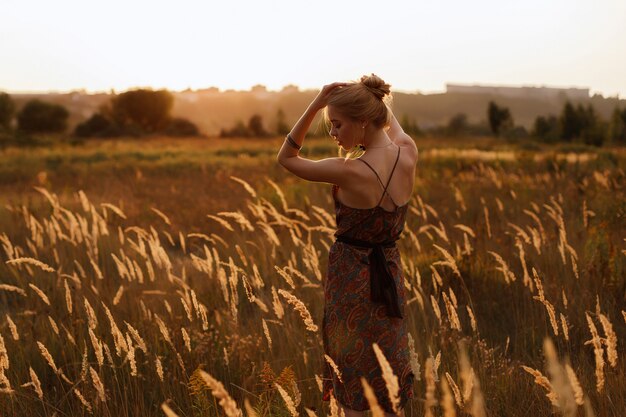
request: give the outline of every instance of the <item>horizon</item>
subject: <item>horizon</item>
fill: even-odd
[[[219,93],[236,92],[252,92],[254,88],[264,87],[268,93],[279,93],[285,89],[291,87],[296,87],[300,92],[315,91],[320,90],[317,87],[307,88],[294,84],[286,84],[279,88],[271,88],[261,83],[257,83],[247,88],[241,89],[236,89],[230,88],[224,89],[214,85],[196,88],[188,88],[177,90],[163,87],[159,88],[154,88],[150,86],[135,86],[125,89],[95,90],[91,90],[84,88],[78,88],[67,90],[27,91],[14,91],[4,90],[0,88],[0,92],[5,92],[11,95],[62,95],[76,93],[89,95],[106,94],[116,94],[127,91],[139,89],[159,90],[164,89],[174,93],[182,93],[187,91],[196,92],[204,91],[212,89],[217,89]],[[605,98],[611,98],[622,99],[618,92],[616,95],[605,95],[587,86],[570,85],[566,86],[540,84],[536,85],[526,84],[521,85],[484,83],[459,83],[445,82],[443,90],[427,91],[416,89],[411,91],[395,89],[392,88],[392,93],[424,95],[444,94],[448,93],[447,88],[448,85],[471,87],[521,88],[572,89],[589,89],[589,99],[597,94]]]

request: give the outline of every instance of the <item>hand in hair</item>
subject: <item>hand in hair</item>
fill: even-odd
[[[327,106],[329,96],[334,89],[347,85],[349,83],[341,82],[335,82],[330,84],[323,86],[322,90],[318,94],[314,100],[313,99],[312,105],[315,109],[319,110]]]

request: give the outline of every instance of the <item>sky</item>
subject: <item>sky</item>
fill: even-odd
[[[532,0],[518,1],[468,0],[394,1],[347,0],[317,1],[285,0],[176,0],[111,0],[104,2],[89,0],[0,0],[0,91],[16,92],[85,90],[91,92],[116,90],[122,91],[135,87],[167,88],[173,90],[208,88],[247,90],[253,85],[262,84],[272,91],[293,83],[303,89],[318,89],[329,82],[355,80],[366,74],[375,73],[392,85],[392,91],[432,93],[445,91],[445,83],[520,86],[582,87],[605,96],[626,97],[626,0]]]

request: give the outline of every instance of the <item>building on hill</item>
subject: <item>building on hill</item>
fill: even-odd
[[[589,88],[559,88],[540,86],[542,87],[526,86],[519,87],[505,86],[488,86],[474,85],[446,84],[447,93],[487,94],[519,98],[553,99],[561,97],[571,99],[589,99]]]

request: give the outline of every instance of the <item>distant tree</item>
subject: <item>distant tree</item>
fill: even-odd
[[[535,120],[533,128],[531,134],[535,137],[544,142],[549,143],[554,143],[559,141],[560,137],[560,127],[559,122],[556,116],[552,115],[546,117],[542,116],[538,116]]]
[[[608,140],[610,143],[617,144],[626,145],[626,108],[620,111],[619,107],[616,107],[613,112],[610,120],[607,135]]]
[[[199,135],[199,130],[195,124],[188,120],[183,118],[173,118],[170,122],[166,129],[165,128],[165,133],[170,136],[181,137],[191,137]]]
[[[38,100],[32,100],[27,102],[17,116],[18,122],[18,129],[28,133],[59,133],[65,131],[67,127],[67,121],[69,114],[67,110],[63,106]]]
[[[529,133],[528,132],[524,126],[514,126],[508,128],[501,133],[508,139],[523,139],[528,137]]]
[[[467,133],[468,126],[467,115],[463,113],[458,113],[451,118],[447,126],[447,133],[452,136],[458,136]]]
[[[564,105],[562,112],[559,119],[561,128],[562,135],[562,139],[569,142],[573,141],[575,139],[580,137],[582,129],[582,123],[579,117],[579,113],[573,105],[568,101]]]
[[[279,108],[276,115],[276,134],[279,135],[286,135],[290,132],[290,128],[287,124],[285,119],[286,119],[284,111],[280,108]]]
[[[499,136],[501,132],[507,129],[512,128],[514,124],[513,119],[510,112],[508,108],[504,107],[499,107],[494,101],[490,101],[488,105],[487,115],[489,123],[491,130],[495,136]]]
[[[147,89],[129,90],[112,98],[111,103],[111,114],[114,121],[122,127],[136,126],[145,132],[154,132],[162,130],[170,123],[170,112],[173,106],[174,98],[172,94],[166,90],[161,90],[155,91]]]
[[[74,133],[77,137],[92,137],[96,136],[100,137],[107,136],[112,136],[113,131],[112,130],[113,125],[112,121],[100,113],[95,113],[90,118],[76,126]]]
[[[563,140],[570,142],[577,140],[582,141],[587,144],[598,146],[602,145],[607,135],[608,125],[600,119],[592,104],[588,104],[586,107],[579,103],[575,108],[568,100],[564,106],[559,119]]]
[[[244,122],[239,119],[232,128],[228,129],[221,129],[219,136],[223,138],[238,137],[248,137],[252,136],[251,132]]]
[[[608,126],[600,117],[591,103],[584,108],[580,103],[577,108],[577,111],[582,122],[582,128],[581,135],[584,143],[589,145],[598,146],[602,146],[605,140]]]
[[[14,116],[16,108],[14,103],[10,95],[6,93],[2,92],[0,95],[0,128],[7,130],[9,130],[11,126],[11,122]]]
[[[260,137],[264,137],[269,135],[263,126],[263,121],[262,116],[258,114],[255,114],[250,117],[248,124],[248,129],[253,136]]]

